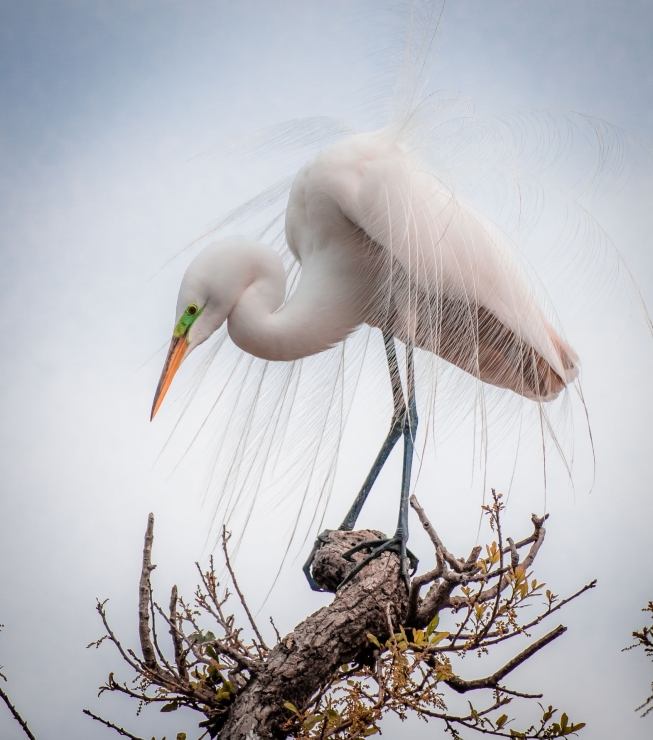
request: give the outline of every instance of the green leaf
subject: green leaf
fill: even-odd
[[[296,714],[299,714],[299,710],[297,709],[295,705],[288,701],[284,702],[283,706],[291,711]]]
[[[429,637],[434,632],[437,627],[439,623],[439,616],[437,613],[433,618],[428,625],[426,629],[426,636]]]
[[[432,645],[436,645],[442,640],[448,637],[449,637],[450,633],[448,632],[441,632],[436,634],[431,638],[430,643]]]
[[[324,719],[323,715],[319,714],[312,714],[307,717],[304,721],[302,725],[303,728],[309,730],[313,728],[318,722]]]
[[[496,728],[501,729],[505,724],[508,719],[508,717],[506,714],[502,714],[496,721]]]
[[[171,712],[177,710],[179,706],[178,701],[175,700],[163,706],[160,711],[163,712]]]
[[[186,740],[187,738],[187,736],[185,732],[179,732],[181,733],[177,733],[176,740]]]
[[[379,732],[379,728],[375,727],[370,727],[361,733],[364,737],[370,736]]]
[[[379,641],[373,634],[369,633],[367,633],[367,637],[369,641],[381,649],[382,647]]]

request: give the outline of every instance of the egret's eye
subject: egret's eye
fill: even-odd
[[[197,313],[198,309],[197,305],[193,304],[191,304],[187,309],[187,313],[190,315],[194,315]]]

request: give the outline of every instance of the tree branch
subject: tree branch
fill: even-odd
[[[18,722],[24,732],[30,740],[36,740],[26,722],[21,716],[13,704],[4,690],[0,686],[0,696],[17,722]]]
[[[263,638],[260,633],[253,617],[250,611],[243,594],[240,589],[236,579],[235,573],[233,569],[229,558],[227,544],[228,540],[231,535],[226,531],[226,527],[223,526],[222,541],[222,546],[225,558],[225,562],[233,583],[242,605],[245,611],[251,626],[261,646],[265,651],[269,650]]]
[[[132,740],[144,740],[144,739],[134,735],[113,723],[98,716],[93,713],[87,709],[83,709],[83,713],[95,720],[114,730],[119,734]]]
[[[97,604],[108,636],[137,674],[134,688],[115,682],[112,673],[102,691],[117,691],[146,703],[169,703],[165,710],[188,706],[206,717],[200,724],[211,738],[222,737],[232,740],[271,740],[289,736],[304,740],[348,740],[374,733],[383,714],[391,710],[402,716],[408,710],[443,721],[455,738],[455,724],[486,734],[509,737],[505,717],[495,726],[489,715],[514,698],[530,699],[540,697],[500,685],[505,677],[566,630],[562,625],[535,641],[490,676],[466,681],[455,674],[450,660],[463,657],[471,649],[487,652],[488,647],[525,631],[595,584],[590,584],[560,603],[548,591],[548,609],[526,625],[519,624],[517,610],[525,599],[537,595],[541,586],[526,579],[526,570],[535,558],[544,538],[543,518],[533,517],[534,533],[516,544],[509,537],[505,548],[500,527],[501,495],[493,493],[494,505],[485,508],[499,541],[488,547],[488,557],[479,560],[480,546],[472,548],[467,558],[455,558],[445,547],[414,496],[410,500],[436,548],[436,568],[413,579],[408,594],[404,588],[398,555],[390,550],[372,560],[343,587],[338,586],[367,554],[358,550],[351,560],[342,556],[361,543],[384,537],[375,531],[330,531],[322,539],[312,565],[312,576],[322,588],[336,593],[333,601],[304,620],[270,650],[265,645],[238,584],[227,550],[228,534],[223,530],[223,548],[227,569],[258,641],[246,644],[232,616],[222,610],[229,592],[220,595],[212,561],[195,593],[195,605],[187,604],[172,587],[168,615],[153,600],[150,580],[154,517],[148,517],[139,590],[139,635],[144,660],[123,649],[107,623],[103,602]],[[468,717],[448,713],[441,688],[446,686],[458,693],[490,689],[495,698],[482,709],[471,708]],[[174,665],[157,656],[154,628],[154,609],[168,625],[175,656]],[[530,739],[558,736],[547,709],[541,722],[517,736]],[[439,612],[467,608],[454,633],[436,631]],[[87,710],[88,715],[132,740],[142,740]],[[201,625],[208,616],[225,632],[220,638]],[[528,553],[519,565],[518,549],[529,545]],[[432,584],[423,600],[418,593],[426,584]],[[510,565],[504,565],[504,555],[510,555]],[[463,595],[452,595],[458,587]]]
[[[560,625],[538,640],[531,644],[492,675],[485,678],[468,681],[455,676],[445,681],[446,684],[459,693],[466,693],[467,691],[481,689],[494,689],[498,687],[501,680],[516,668],[545,646],[563,634],[567,628]]]
[[[150,604],[151,594],[150,575],[155,566],[151,564],[151,553],[153,542],[154,516],[151,512],[148,517],[148,522],[145,537],[143,553],[141,574],[139,586],[139,605],[138,609],[139,619],[139,636],[144,662],[148,669],[155,673],[160,673],[160,667],[157,661],[155,650],[151,640],[151,635],[149,622],[150,616]]]

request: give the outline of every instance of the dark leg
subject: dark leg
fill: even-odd
[[[362,487],[345,518],[338,529],[342,531],[352,531],[370,491],[388,457],[402,433],[406,411],[406,407],[402,389],[393,336],[384,332],[383,336],[393,395],[393,414],[389,432]]]
[[[393,395],[393,414],[389,432],[362,487],[339,528],[342,531],[352,531],[372,487],[387,459],[409,421],[402,389],[393,335],[384,331],[383,336]],[[310,570],[314,556],[324,542],[323,538],[329,529],[319,535],[305,564],[303,570],[311,588],[317,591],[322,591],[313,580]],[[409,372],[413,378],[412,350],[411,346],[410,351]],[[406,463],[404,458],[404,469]]]
[[[373,547],[371,554],[353,568],[344,580],[342,585],[348,581],[364,567],[372,559],[387,551],[393,551],[399,553],[401,560],[401,571],[405,584],[409,589],[409,564],[413,572],[417,565],[417,559],[407,550],[408,530],[408,520],[410,485],[415,438],[418,421],[415,394],[415,387],[413,353],[412,344],[407,344],[406,348],[407,362],[407,382],[408,410],[404,413],[402,429],[404,440],[404,452],[400,506],[397,528],[395,534],[391,539],[370,541],[362,543],[348,551],[345,555],[349,560],[355,552]]]

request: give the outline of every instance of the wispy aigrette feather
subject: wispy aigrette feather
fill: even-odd
[[[202,244],[226,229],[238,229],[270,246],[280,256],[287,276],[284,302],[269,310],[280,316],[296,305],[294,319],[262,358],[252,356],[260,336],[239,330],[234,316],[232,335],[250,354],[233,345],[225,325],[215,333],[219,347],[212,365],[208,354],[197,371],[206,393],[194,387],[191,398],[211,409],[202,431],[205,454],[212,459],[206,492],[217,507],[219,520],[233,523],[241,533],[252,514],[272,506],[288,507],[288,536],[313,532],[321,521],[334,478],[339,445],[364,364],[377,362],[380,384],[388,381],[382,355],[372,349],[379,341],[377,326],[415,344],[423,448],[438,423],[458,424],[465,414],[475,414],[482,439],[479,456],[485,455],[489,427],[500,429],[513,410],[528,417],[563,452],[549,404],[578,376],[578,359],[565,337],[541,281],[534,247],[543,211],[555,207],[564,217],[549,249],[568,252],[550,261],[562,281],[576,269],[578,260],[591,260],[594,274],[603,272],[609,280],[622,265],[595,221],[579,202],[581,197],[627,169],[632,142],[606,124],[573,114],[537,111],[478,121],[468,101],[446,94],[418,101],[442,8],[436,2],[413,6],[408,45],[389,123],[380,132],[356,135],[341,123],[325,124],[328,119],[307,119],[277,126],[226,145],[225,149],[251,148],[256,156],[266,149],[321,149],[296,176],[287,176],[225,217],[199,239]],[[586,169],[565,177],[565,166],[580,138]]]

